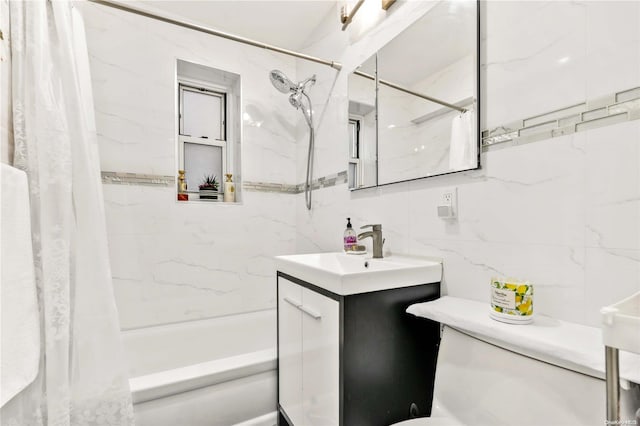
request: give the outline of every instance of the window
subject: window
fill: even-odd
[[[179,86],[179,167],[185,171],[185,176],[188,192],[198,192],[198,188],[206,176],[215,176],[220,185],[218,190],[221,190],[224,177],[228,170],[227,163],[226,101],[227,93],[209,88],[209,87],[181,82]]]
[[[349,118],[349,169],[348,173],[349,179],[348,185],[349,189],[357,188],[361,185],[362,169],[360,161],[360,120],[355,118]]]
[[[241,165],[241,104],[241,76],[227,71],[178,59],[176,70],[177,74],[176,87],[176,174],[184,170],[184,181],[187,186],[187,194],[177,194],[180,201],[200,200],[223,201],[225,174],[231,174],[235,189],[232,196],[228,194],[227,201],[242,202]],[[200,192],[199,187],[207,177],[215,177],[218,184],[217,191],[210,188],[204,188]]]

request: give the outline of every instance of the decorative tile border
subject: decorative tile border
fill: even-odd
[[[271,192],[275,193],[298,194],[297,185],[284,184],[264,182],[255,181],[246,181],[242,183],[242,188],[247,191],[258,192]]]
[[[172,176],[116,172],[102,171],[102,183],[107,184],[131,185],[152,186],[167,187],[175,185],[176,179]],[[246,181],[242,183],[242,188],[247,191],[258,192],[266,192],[292,194],[304,193],[304,183],[294,185],[254,181]],[[316,189],[329,187],[348,182],[347,170],[315,179],[312,183],[312,188]]]
[[[102,183],[107,184],[132,185],[151,186],[157,186],[166,187],[175,185],[175,177],[163,175],[155,175],[132,173],[101,171]]]
[[[321,177],[312,181],[311,187],[313,190],[321,188],[325,188],[348,182],[348,174],[347,170]],[[305,183],[301,183],[297,185],[297,193],[303,193],[305,188]]]
[[[599,98],[511,123],[488,130],[482,131],[482,144],[484,152],[496,149],[520,145],[614,124],[621,122],[640,119],[640,86]]]
[[[490,129],[482,131],[482,148],[483,152],[525,144],[628,121],[640,119],[640,86],[592,100]],[[175,185],[176,180],[174,176],[102,171],[102,182],[106,184],[133,185],[167,187]],[[301,183],[295,185],[253,181],[244,181],[242,187],[246,191],[294,194],[303,193],[305,184]],[[348,182],[347,170],[315,179],[312,183],[312,189],[325,188]]]
[[[248,191],[263,192],[275,192],[291,194],[298,194],[304,192],[305,184],[301,183],[295,185],[247,181],[243,183],[243,189]],[[348,182],[348,178],[347,171],[345,170],[340,172],[321,177],[313,180],[311,185],[314,190],[316,189],[329,187]]]

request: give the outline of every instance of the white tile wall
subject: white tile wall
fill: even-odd
[[[637,27],[640,20],[640,2],[634,1],[589,1],[584,3],[586,8],[586,68],[579,72],[586,74],[586,81],[587,99],[595,98],[618,91],[637,86],[640,71],[640,56],[638,48],[640,44],[640,32]]]
[[[536,282],[536,311],[564,319],[597,325],[597,309],[640,288],[640,122],[635,121],[483,154],[481,170],[350,193],[344,185],[314,191],[313,211],[304,209],[304,195],[245,192],[244,206],[176,205],[172,189],[107,185],[105,191],[114,277],[123,326],[129,328],[273,306],[273,254],[339,250],[346,216],[356,224],[382,223],[388,252],[443,256],[445,261],[443,286],[449,294],[485,301],[489,279],[494,274],[519,276]],[[337,32],[336,16],[328,16],[308,42],[305,52],[339,60],[346,65],[342,72],[166,25],[96,5],[83,5],[89,41],[103,170],[175,175],[173,92],[174,62],[179,58],[239,73],[243,80],[243,111],[251,115],[243,127],[243,179],[293,184],[303,181],[306,166],[307,130],[301,116],[267,81],[267,71],[279,67],[293,79],[316,73],[319,81],[311,90],[316,126],[315,178],[347,169],[347,73],[434,4],[430,2],[397,3],[373,31],[357,25],[345,33]],[[493,2],[483,3],[485,11],[483,128],[489,128],[640,85],[640,4],[636,2]],[[436,219],[435,206],[443,189],[457,186],[460,218],[450,223]]]
[[[387,252],[441,256],[444,260],[444,289],[448,294],[486,301],[489,280],[493,274],[515,276],[532,280],[536,285],[536,312],[595,326],[599,323],[598,308],[640,289],[640,123],[638,120],[483,154],[481,170],[350,193],[344,185],[314,192],[314,208],[310,213],[297,201],[297,251],[302,252],[339,250],[345,218],[350,215],[355,226],[382,222]],[[491,1],[483,4],[485,33],[483,60],[484,109],[483,128],[493,127],[640,85],[640,2],[507,2]],[[346,126],[345,115],[319,123],[316,170],[318,174],[346,169]],[[346,78],[321,70],[314,92],[315,108],[340,112],[346,95]],[[376,49],[363,38],[351,46],[347,40],[316,36],[309,48],[310,53],[334,51],[365,59]],[[435,206],[445,188],[458,187],[459,219],[448,223],[437,218]],[[389,19],[385,28],[379,27],[374,36],[392,38],[399,26],[411,24]],[[393,19],[415,12],[416,5],[397,4]],[[298,176],[304,167],[298,152]],[[311,66],[299,63],[299,72]],[[324,29],[336,25],[330,21]]]
[[[583,101],[587,95],[586,51],[587,39],[587,14],[588,2],[571,2],[567,1],[549,2],[536,1],[528,2],[508,2],[488,1],[486,5],[486,51],[485,55],[486,85],[486,105],[488,109],[485,126],[489,128],[515,120],[564,107]]]
[[[176,203],[174,188],[104,185],[110,249],[117,301],[123,328],[132,328],[268,308],[275,306],[275,275],[272,259],[275,255],[292,253],[295,249],[295,196],[243,191],[243,205]],[[177,175],[175,136],[175,68],[177,58],[241,74],[244,119],[242,144],[243,180],[295,184],[296,122],[299,113],[289,106],[287,99],[269,84],[268,71],[277,68],[295,78],[295,61],[290,58],[94,4],[80,4],[87,32],[99,138],[102,170],[167,175]]]
[[[113,279],[122,325],[126,328],[215,316],[272,307],[275,302],[275,280],[272,256],[292,252],[295,242],[295,225],[291,214],[296,197],[285,194],[246,192],[243,205],[233,205],[198,203],[178,203],[174,201],[175,191],[171,188],[118,185],[104,185]]]

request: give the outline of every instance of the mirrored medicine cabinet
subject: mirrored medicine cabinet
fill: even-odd
[[[479,6],[477,1],[456,0],[439,2],[362,64],[349,76],[348,87],[349,158],[348,163],[349,189],[354,190],[475,169],[479,167],[480,136],[479,119]]]

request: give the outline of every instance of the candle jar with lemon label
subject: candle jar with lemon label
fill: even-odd
[[[490,314],[493,319],[504,322],[516,324],[524,324],[532,322],[533,318],[533,285],[528,281],[506,278],[497,278],[493,277],[491,281],[491,309]]]

